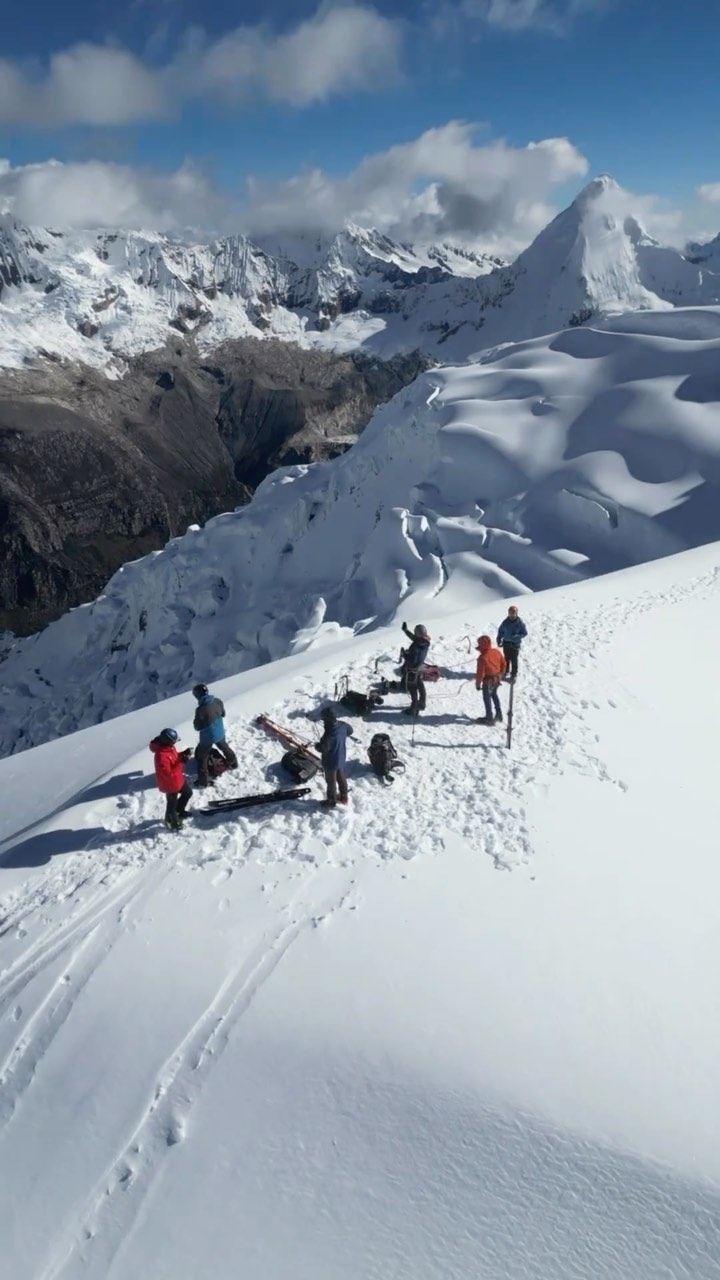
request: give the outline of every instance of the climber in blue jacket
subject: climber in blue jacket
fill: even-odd
[[[511,682],[516,679],[518,672],[518,661],[522,641],[528,636],[527,627],[520,617],[517,606],[510,606],[507,616],[500,625],[497,635],[497,645],[502,648],[507,666],[506,680]]]

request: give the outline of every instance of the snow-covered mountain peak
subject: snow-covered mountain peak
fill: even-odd
[[[600,174],[593,179],[580,191],[570,207],[583,209],[609,193],[618,193],[622,190],[616,180],[608,174]]]
[[[695,246],[689,257],[648,237],[632,209],[631,198],[606,174],[588,184],[573,203],[550,223],[512,266],[463,246],[399,242],[380,230],[349,224],[337,233],[298,233],[252,240],[235,234],[202,245],[150,231],[131,232],[102,229],[69,232],[23,227],[9,213],[0,218],[0,364],[19,367],[46,357],[122,370],[126,359],[183,337],[208,351],[229,339],[270,336],[304,345],[345,351],[362,349],[378,358],[417,350],[443,361],[465,359],[501,343],[522,340],[618,312],[720,303],[720,253],[711,246]]]

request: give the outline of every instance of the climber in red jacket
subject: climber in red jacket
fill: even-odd
[[[186,817],[187,806],[192,794],[192,789],[185,778],[184,763],[191,755],[190,747],[179,754],[175,745],[179,739],[179,735],[175,729],[166,728],[148,745],[155,758],[155,772],[158,789],[166,796],[165,826],[170,830],[179,832]]]

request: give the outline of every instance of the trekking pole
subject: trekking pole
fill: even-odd
[[[513,717],[515,682],[510,683],[510,691],[507,724],[507,728],[506,743],[507,749],[511,749],[512,741]]]

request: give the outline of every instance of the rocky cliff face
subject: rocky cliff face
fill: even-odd
[[[318,460],[342,452],[367,423],[375,407],[413,379],[425,364],[417,357],[401,357],[382,365],[360,356],[336,357],[278,342],[249,339],[223,345],[208,363],[181,344],[133,360],[124,379],[111,381],[101,371],[51,363],[37,370],[7,371],[0,381],[0,630],[30,634],[69,608],[97,596],[112,573],[124,563],[159,547],[191,525],[248,501],[252,488],[275,467],[289,462]]]

